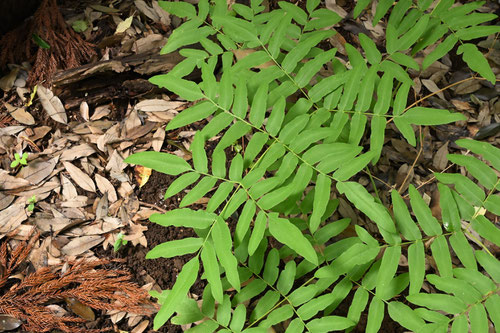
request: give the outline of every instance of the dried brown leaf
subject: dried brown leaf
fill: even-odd
[[[448,153],[448,142],[447,142],[441,146],[435,154],[433,160],[433,165],[437,170],[441,171],[445,169],[447,165],[448,161],[447,157],[446,157]]]
[[[15,107],[9,104],[10,103],[6,103],[4,104],[11,116],[17,121],[22,124],[29,125],[34,125],[35,123],[33,116],[22,107]]]
[[[36,185],[49,176],[55,168],[57,162],[57,158],[52,158],[51,160],[45,161],[41,159],[37,159],[32,161],[18,173],[17,177],[22,178]]]
[[[96,188],[94,183],[91,178],[80,169],[75,166],[69,162],[64,161],[63,164],[66,169],[71,177],[76,183],[78,185],[82,188],[88,191],[92,192],[96,192]]]
[[[95,176],[95,180],[98,188],[101,193],[103,194],[107,193],[108,197],[108,200],[112,203],[118,200],[117,195],[115,189],[111,183],[108,179],[96,173]]]
[[[104,237],[96,235],[91,235],[89,236],[83,236],[77,237],[73,239],[60,250],[64,253],[69,256],[75,256],[79,255],[92,248],[104,241]]]
[[[60,99],[56,96],[53,93],[50,89],[46,88],[41,85],[39,85],[37,90],[37,94],[44,109],[52,119],[63,124],[67,124],[68,119],[67,118],[66,112],[62,103]]]

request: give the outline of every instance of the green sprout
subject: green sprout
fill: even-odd
[[[28,204],[28,209],[31,213],[33,211],[35,207],[35,203],[37,202],[36,196],[34,194],[30,199],[29,198],[27,202]]]
[[[129,242],[123,238],[124,236],[124,235],[121,231],[117,236],[117,238],[114,244],[114,252],[116,252],[121,248],[122,244],[123,246],[127,244]]]
[[[28,153],[24,152],[21,157],[18,153],[16,153],[14,154],[15,160],[11,162],[11,163],[10,167],[13,168],[17,167],[18,165],[22,165],[26,166],[27,165],[27,161]]]

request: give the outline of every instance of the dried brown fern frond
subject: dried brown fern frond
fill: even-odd
[[[19,63],[24,60],[30,60],[33,64],[33,69],[30,73],[28,79],[29,86],[42,82],[50,83],[52,74],[58,69],[68,69],[79,65],[88,60],[96,54],[91,44],[85,41],[73,30],[67,25],[58,8],[56,0],[43,0],[32,18],[20,27],[5,34],[0,40],[1,49],[0,50],[0,67],[8,63]],[[34,33],[50,45],[49,49],[36,46],[33,40]]]
[[[27,331],[36,332],[46,332],[56,329],[66,332],[100,332],[108,329],[87,329],[83,324],[87,321],[73,314],[60,316],[50,310],[49,305],[59,305],[64,306],[65,303],[77,302],[96,310],[117,310],[140,314],[149,315],[156,311],[156,306],[150,301],[148,293],[130,280],[131,276],[127,271],[105,268],[104,265],[109,264],[110,260],[99,260],[89,261],[81,260],[54,267],[44,267],[19,280],[17,276],[22,276],[20,266],[25,261],[37,238],[35,235],[30,241],[18,244],[13,250],[9,250],[8,242],[4,240],[0,247],[0,303],[0,314],[6,314],[22,321],[22,328]]]

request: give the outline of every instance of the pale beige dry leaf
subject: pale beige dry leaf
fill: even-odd
[[[63,216],[71,219],[84,219],[86,218],[86,214],[84,213],[82,209],[76,208],[66,208],[68,209],[63,209],[62,212],[65,215]]]
[[[337,4],[336,5],[336,0],[325,0],[325,2],[326,8],[336,13],[341,17],[344,18],[346,17],[348,13],[341,7]]]
[[[16,192],[16,196],[21,196],[29,198],[33,196],[34,195],[38,198],[44,198],[49,195],[51,191],[56,190],[60,187],[60,183],[57,179],[53,177],[48,181],[44,183],[40,186],[33,186],[28,188],[23,191]]]
[[[132,109],[126,118],[124,126],[124,130],[127,134],[134,129],[142,125],[142,123],[138,115],[138,114],[137,110],[133,109]],[[121,136],[125,136],[127,135],[123,135]]]
[[[16,229],[24,221],[28,218],[25,209],[25,204],[21,203],[12,204],[12,205],[0,212],[0,239],[7,233]]]
[[[102,197],[98,201],[95,214],[95,219],[100,220],[107,216],[109,211],[109,204],[108,197],[107,193],[104,193]]]
[[[153,8],[160,18],[160,22],[166,26],[169,26],[171,23],[170,14],[166,12],[163,8],[161,8],[158,2],[159,1],[154,0],[152,3],[152,6]]]
[[[95,180],[98,188],[101,193],[103,194],[107,193],[108,198],[109,202],[114,203],[118,198],[114,187],[108,179],[96,173],[95,176]]]
[[[129,232],[124,237],[125,240],[129,241],[135,246],[139,244],[144,245],[142,246],[147,247],[147,240],[145,236],[144,237],[144,233],[148,228],[138,223],[134,223],[130,222],[129,225]]]
[[[175,110],[186,105],[188,103],[184,102],[172,101],[168,101],[161,99],[148,99],[140,102],[135,105],[135,109],[139,111],[148,112],[166,112],[170,111],[174,115],[179,113]]]
[[[160,123],[166,123],[173,119],[174,117],[174,115],[172,113],[168,112],[152,112],[148,113],[148,121]]]
[[[11,116],[17,121],[22,124],[27,125],[34,125],[35,123],[33,116],[22,107],[15,107],[11,105],[8,103],[4,103],[4,105]]]
[[[1,78],[0,79],[0,89],[4,90],[5,91],[9,91],[14,85],[14,83],[17,77],[17,75],[20,69],[19,67],[15,67],[6,75]]]
[[[95,108],[94,112],[90,118],[92,121],[98,120],[110,114],[111,111],[109,105],[102,105],[104,106],[99,106]]]
[[[115,217],[108,217],[110,216],[104,218],[104,220],[94,223],[85,226],[81,228],[81,235],[99,235],[108,233],[119,228],[124,227],[120,219]]]
[[[108,163],[105,168],[106,170],[110,172],[110,176],[115,179],[119,180],[121,182],[125,182],[129,180],[128,176],[123,172],[123,171],[127,165],[123,161],[124,159],[122,158],[117,150],[114,150],[110,155],[110,157]]]
[[[445,169],[447,165],[448,161],[447,157],[448,151],[448,142],[447,142],[441,146],[435,154],[433,160],[433,166],[439,171],[441,171]]]
[[[66,201],[74,199],[78,195],[75,187],[68,178],[61,174],[61,178],[62,192],[64,200]]]
[[[31,252],[29,256],[29,260],[31,264],[35,267],[35,270],[38,270],[42,268],[47,266],[48,262],[48,252],[47,250],[48,246],[52,240],[52,237],[49,236],[44,239],[40,245],[34,248]]]
[[[143,333],[145,331],[149,324],[149,320],[145,319],[136,326],[131,332],[132,333]]]
[[[10,331],[14,330],[21,326],[23,323],[22,321],[12,316],[5,314],[0,314],[0,330],[1,332]]]
[[[132,52],[139,54],[143,54],[150,51],[159,50],[166,43],[166,39],[163,35],[159,34],[150,34],[145,37],[139,39],[135,41],[132,47]]]
[[[60,99],[56,96],[53,93],[50,89],[46,88],[41,85],[39,85],[37,90],[37,94],[44,109],[52,119],[63,124],[67,124],[67,117],[66,112],[62,103]]]
[[[141,320],[143,317],[142,315],[132,314],[134,313],[129,313],[128,315],[127,313],[128,321],[127,323],[129,327],[133,327],[137,325]]]
[[[85,121],[89,121],[89,107],[87,103],[88,102],[83,101],[80,105],[80,113],[82,117]]]
[[[6,208],[12,203],[15,198],[13,195],[6,194],[2,192],[0,192],[0,211]]]
[[[48,133],[50,132],[52,128],[48,126],[41,126],[33,129],[33,133],[35,133],[29,137],[31,141],[32,140],[34,142],[42,138]]]
[[[49,176],[55,168],[58,158],[52,158],[51,160],[45,161],[41,159],[37,159],[30,162],[18,173],[16,177],[24,179],[36,185]]]
[[[14,126],[10,126],[2,128],[0,128],[0,137],[3,136],[15,135],[16,134],[22,131],[26,128],[26,126],[16,125]]]
[[[94,183],[92,179],[86,174],[81,170],[69,162],[64,161],[63,164],[66,169],[71,177],[75,182],[78,185],[82,188],[88,191],[92,192],[96,192],[96,188]]]
[[[124,311],[123,311],[112,310],[107,312],[107,315],[109,315],[112,322],[113,323],[115,324],[123,319],[127,313]]]
[[[26,241],[30,239],[34,232],[36,227],[32,225],[20,224],[15,230],[15,234],[12,238],[16,240],[19,240]]]
[[[134,140],[138,138],[148,134],[153,130],[156,125],[156,124],[152,122],[147,121],[143,124],[145,125],[140,125],[127,132],[126,140]]]
[[[153,149],[158,152],[160,151],[163,145],[166,134],[164,129],[160,127],[160,128],[157,129],[153,136],[153,140],[152,145]]]
[[[101,135],[97,141],[97,148],[103,152],[107,152],[106,145],[109,144],[116,142],[120,140],[120,127],[121,127],[119,123],[118,123],[113,126],[107,130],[105,134]]]
[[[444,94],[436,84],[435,82],[429,79],[422,79],[421,81],[422,83],[430,92],[435,93],[436,93],[437,96],[442,99],[445,100]]]
[[[129,17],[119,23],[116,29],[115,34],[123,33],[124,32],[129,28],[130,28],[133,20],[133,16],[129,16]]]
[[[90,236],[81,236],[73,239],[67,244],[60,249],[65,255],[74,256],[79,255],[103,242],[105,237],[96,235],[92,235]]]
[[[73,147],[69,149],[64,150],[60,157],[61,161],[72,161],[80,158],[89,156],[95,153],[96,151],[92,146],[86,143],[84,143]]]
[[[125,199],[129,197],[133,192],[134,191],[132,187],[128,181],[126,181],[121,183],[118,189],[118,193],[121,197]]]
[[[158,22],[160,18],[153,8],[149,7],[144,0],[134,0],[134,3],[135,7],[147,17],[151,19],[152,21],[157,22]]]
[[[78,196],[76,197],[71,199],[67,201],[65,201],[61,203],[61,207],[72,208],[86,207],[89,203],[88,201],[88,197],[84,196]]]
[[[51,217],[47,214],[48,215],[38,215],[34,220],[36,225],[41,231],[46,232],[51,232],[55,234],[59,233],[63,229],[68,227],[71,223],[71,219],[64,217]]]
[[[12,176],[6,171],[0,169],[0,188],[3,190],[9,190],[18,189],[30,186],[32,184],[27,180],[23,179]]]

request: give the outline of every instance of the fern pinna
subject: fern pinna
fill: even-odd
[[[482,240],[500,245],[500,232],[486,216],[500,215],[499,177],[500,150],[487,143],[470,140],[456,141],[468,154],[449,155],[449,161],[465,167],[476,181],[459,174],[437,173],[442,219],[437,220],[415,186],[408,187],[409,207],[398,191],[393,190],[390,210],[358,183],[348,180],[381,157],[386,126],[392,121],[405,139],[415,147],[414,125],[439,125],[465,119],[462,114],[407,104],[413,81],[406,69],[422,70],[454,49],[474,71],[493,84],[496,78],[483,55],[470,40],[500,32],[500,27],[479,25],[497,16],[476,11],[485,1],[453,6],[453,0],[442,0],[431,7],[432,0],[377,1],[373,25],[388,14],[385,52],[381,51],[367,35],[358,35],[362,51],[347,43],[348,64],[335,57],[336,50],[322,50],[318,45],[336,33],[330,28],[342,20],[335,12],[319,7],[320,0],[307,0],[305,10],[283,1],[277,10],[265,11],[261,0],[252,0],[250,6],[234,3],[229,9],[226,0],[200,0],[197,7],[187,2],[159,2],[169,13],[187,19],[171,35],[161,53],[179,52],[186,58],[167,74],[152,77],[150,81],[194,103],[168,123],[167,132],[206,119],[206,125],[196,133],[191,144],[192,165],[172,154],[149,151],[134,153],[125,162],[139,164],[176,177],[164,196],[170,197],[193,185],[175,210],[151,216],[150,221],[161,225],[193,228],[198,236],[159,244],[149,252],[147,258],[172,257],[192,253],[196,255],[185,264],[173,288],[154,295],[162,305],[154,321],[156,329],[169,320],[178,325],[196,323],[188,332],[265,332],[279,324],[287,332],[350,330],[356,326],[363,312],[367,312],[366,332],[377,332],[386,313],[405,328],[417,332],[448,332],[487,331],[490,321],[500,327],[500,302],[499,298],[500,264]],[[372,222],[380,237],[356,224],[354,236],[337,238],[352,222],[348,219],[331,219],[339,204],[338,195],[342,195]],[[200,305],[186,296],[201,270],[207,282]],[[227,171],[226,150],[244,137],[245,148],[233,156]],[[209,193],[210,198],[204,210],[185,208]],[[436,263],[436,274],[426,273],[426,251]],[[347,315],[340,316],[334,310],[351,295]],[[353,12],[356,18],[372,1],[359,0]],[[195,70],[201,71],[201,83],[183,78]],[[206,155],[205,144],[217,137],[217,143],[210,157]],[[398,268],[402,253],[408,258],[408,269]],[[369,147],[361,147],[361,140],[369,130]],[[424,49],[426,55],[420,65],[414,58]],[[322,76],[324,66],[329,66],[334,75]],[[199,42],[203,49],[186,47]],[[433,288],[422,288],[425,279]],[[452,262],[452,250],[460,262]]]

